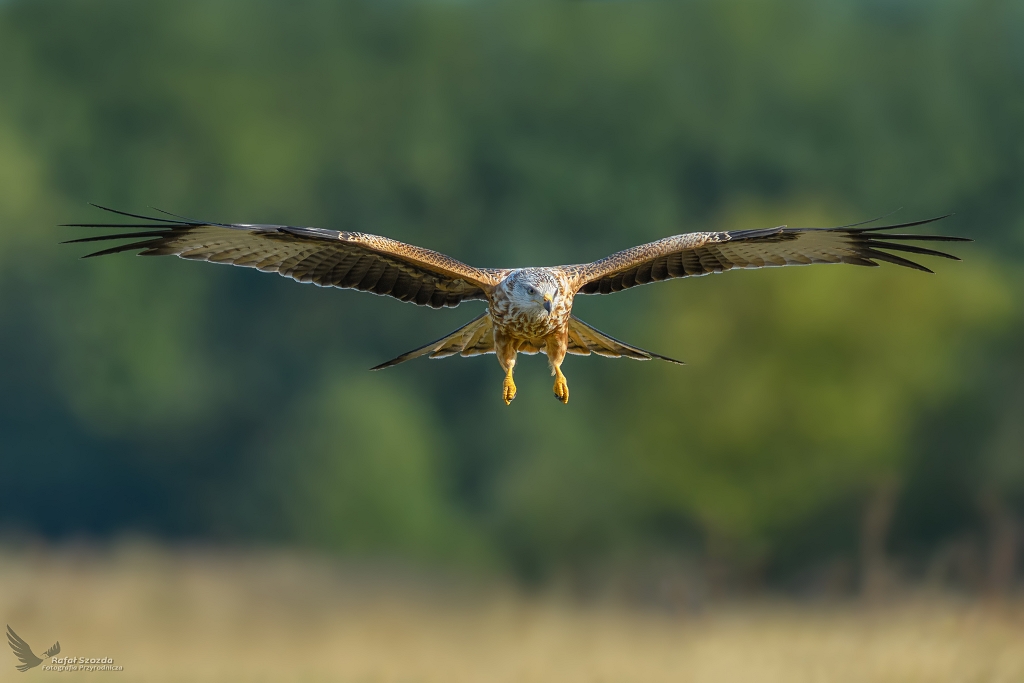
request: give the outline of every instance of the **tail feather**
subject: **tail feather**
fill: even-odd
[[[681,365],[686,365],[681,361],[627,344],[605,334],[572,316],[569,325],[569,336],[568,353],[579,355],[588,355],[592,353],[611,358],[625,357],[640,360],[658,359]]]
[[[488,312],[484,313],[448,335],[374,367],[370,370],[381,370],[419,357],[444,358],[458,354],[464,357],[494,352],[494,339],[492,322]],[[624,357],[640,360],[658,359],[684,366],[681,361],[627,344],[605,334],[572,316],[570,320],[568,334],[568,353],[579,355],[595,354],[615,358]],[[545,353],[546,348],[526,342],[519,348],[519,352],[528,354]]]
[[[489,313],[485,312],[465,325],[446,336],[428,344],[403,354],[391,360],[371,368],[371,370],[379,370],[394,366],[412,359],[427,355],[431,358],[444,358],[457,354],[468,356],[490,353],[494,351],[493,328]]]

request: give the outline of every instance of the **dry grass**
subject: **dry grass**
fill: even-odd
[[[24,681],[23,676],[110,678],[126,681],[173,681],[534,682],[782,681],[1024,681],[1024,605],[994,606],[935,597],[868,609],[852,605],[827,607],[769,603],[730,605],[694,615],[670,616],[610,605],[584,606],[553,598],[527,598],[509,589],[463,586],[335,566],[316,559],[261,553],[166,552],[136,547],[101,553],[69,551],[0,552],[0,614],[39,652],[59,638],[65,655],[111,656],[125,671],[87,673],[15,672],[11,653],[0,656],[0,680]]]

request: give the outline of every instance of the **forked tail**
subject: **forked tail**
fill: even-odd
[[[494,352],[493,329],[492,322],[489,314],[486,310],[484,313],[448,335],[426,345],[405,353],[393,359],[372,368],[370,370],[378,370],[387,368],[421,356],[427,355],[431,358],[443,358],[458,354],[465,356],[479,355]]]
[[[681,365],[686,364],[681,361],[627,344],[605,334],[572,316],[569,325],[568,353],[579,355],[588,355],[592,353],[611,358],[625,357],[640,360],[658,359]]]
[[[378,371],[425,355],[431,358],[443,358],[458,354],[465,357],[494,352],[493,324],[487,311],[445,337],[371,368]],[[683,366],[683,362],[624,343],[605,334],[572,316],[569,323],[568,340],[568,353],[579,355],[595,354],[613,358],[624,357],[640,360],[660,359]],[[520,353],[532,354],[545,351],[544,347],[526,343],[519,348]]]

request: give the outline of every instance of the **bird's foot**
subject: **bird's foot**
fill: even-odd
[[[553,389],[555,397],[564,404],[567,404],[569,399],[569,389],[565,377],[560,372],[556,377],[555,383]]]
[[[516,396],[516,386],[510,373],[505,378],[503,382],[503,400],[508,406]]]

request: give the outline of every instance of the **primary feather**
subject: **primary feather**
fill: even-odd
[[[130,217],[144,219],[146,223],[118,224],[70,224],[71,227],[120,228],[142,228],[135,232],[123,232],[70,240],[75,243],[128,239],[132,241],[88,254],[86,258],[136,250],[142,255],[174,255],[187,259],[223,263],[278,273],[301,282],[311,282],[321,286],[358,289],[436,308],[456,306],[464,300],[486,299],[486,289],[500,281],[501,271],[472,268],[446,255],[379,236],[361,233],[292,226],[255,224],[230,224],[163,219],[116,212]]]
[[[945,252],[903,243],[908,240],[931,241],[971,241],[965,238],[930,235],[893,234],[886,231],[931,223],[947,216],[924,220],[870,228],[860,227],[824,228],[790,228],[783,226],[766,229],[691,233],[674,236],[618,252],[596,262],[568,267],[575,273],[581,294],[608,294],[642,284],[676,278],[698,276],[740,268],[746,269],[798,265],[837,263],[875,267],[882,261],[927,272],[931,270],[911,260],[889,252],[893,251],[934,256],[955,260],[960,258]]]

